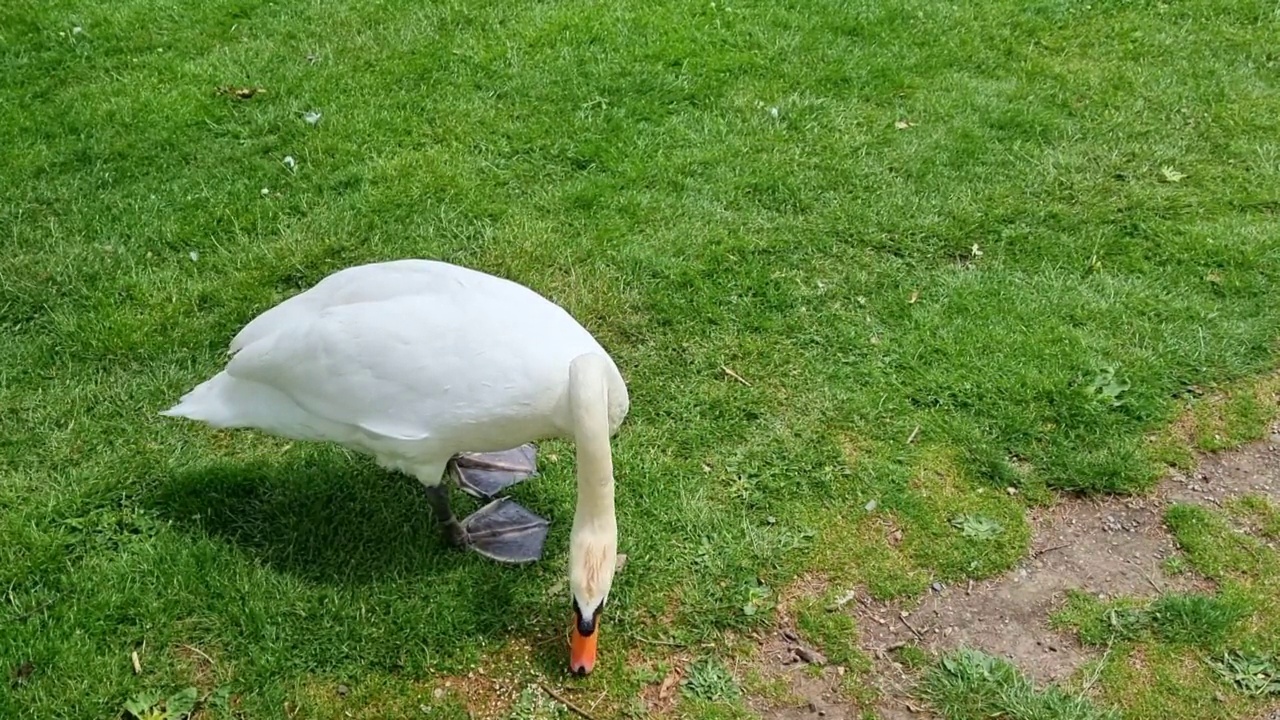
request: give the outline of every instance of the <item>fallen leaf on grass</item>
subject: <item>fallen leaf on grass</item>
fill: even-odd
[[[895,128],[899,130],[905,130],[915,126],[915,123],[905,120],[899,120],[894,123]]]
[[[15,688],[24,685],[34,672],[34,664],[30,661],[23,661],[13,672],[11,682],[11,686]]]
[[[660,684],[658,694],[658,699],[664,701],[670,698],[675,688],[683,676],[683,669],[677,666],[672,669]]]
[[[909,300],[909,304],[915,304],[919,299],[919,291],[913,291],[910,296]]]
[[[229,96],[238,100],[247,100],[253,98],[255,95],[266,92],[265,88],[257,87],[241,87],[223,86],[218,88],[218,92]]]
[[[856,598],[856,591],[850,590],[843,594],[827,607],[827,611],[835,611],[840,609]]]

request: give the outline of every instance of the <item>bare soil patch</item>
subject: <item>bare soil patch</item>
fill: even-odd
[[[765,638],[761,653],[756,661],[764,676],[771,679],[784,679],[791,695],[788,703],[754,703],[754,709],[764,717],[780,720],[797,720],[801,718],[827,718],[831,720],[856,720],[861,717],[859,711],[845,699],[840,691],[840,684],[848,669],[841,666],[828,665],[818,652],[816,658],[806,654],[817,651],[798,639],[798,635],[789,629],[774,633]]]
[[[1160,487],[1162,501],[1220,505],[1230,499],[1250,494],[1259,494],[1274,498],[1280,497],[1280,422],[1272,426],[1269,438],[1229,451],[1203,456],[1196,471],[1191,473],[1172,472]]]
[[[886,720],[933,718],[911,695],[913,677],[895,658],[895,650],[912,644],[935,654],[966,646],[1008,659],[1040,683],[1064,680],[1095,655],[1072,638],[1049,627],[1048,620],[1063,605],[1068,591],[1079,590],[1106,599],[1122,596],[1147,598],[1166,591],[1213,591],[1211,582],[1186,571],[1172,577],[1164,572],[1162,562],[1178,551],[1163,522],[1163,511],[1174,502],[1219,506],[1234,498],[1258,493],[1280,501],[1280,424],[1276,424],[1266,439],[1229,451],[1202,456],[1194,473],[1170,472],[1154,492],[1144,497],[1065,498],[1049,509],[1033,512],[1029,520],[1033,528],[1032,553],[1007,574],[984,581],[956,586],[935,585],[926,596],[908,603],[879,603],[860,593],[845,608],[857,617],[861,648],[875,661],[870,677],[880,698],[875,709]],[[757,707],[766,718],[860,718],[860,709],[841,698],[839,669],[824,666],[818,674],[796,662],[792,644],[780,631],[764,641],[759,661],[766,675],[786,677],[801,705]],[[790,629],[785,614],[781,619],[783,631]]]

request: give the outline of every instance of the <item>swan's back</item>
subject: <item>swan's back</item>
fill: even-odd
[[[489,295],[499,302],[553,304],[542,296],[517,283],[478,271],[444,262],[421,259],[405,259],[353,266],[333,273],[303,292],[289,298],[261,314],[245,326],[232,340],[229,349],[233,353],[280,330],[317,315],[326,309],[346,305],[383,301],[414,295],[442,297],[461,297],[477,294]]]
[[[567,429],[565,401],[570,363],[581,354],[608,355],[589,332],[561,307],[522,285],[473,270],[434,261],[404,260],[353,267],[336,273],[256,317],[232,340],[233,357],[225,371],[194,391],[169,413],[226,426],[251,426],[291,437],[330,440],[384,454],[403,446],[449,446],[472,451],[499,450]],[[624,384],[614,365],[611,415],[620,422],[628,403]]]

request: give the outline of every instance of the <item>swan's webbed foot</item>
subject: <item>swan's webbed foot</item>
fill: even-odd
[[[494,500],[460,522],[452,512],[447,486],[441,484],[425,488],[434,515],[443,528],[448,541],[456,547],[475,551],[496,561],[516,564],[536,561],[540,558],[549,527],[549,522],[508,498]]]
[[[540,558],[549,527],[549,522],[507,498],[501,498],[490,503],[468,517],[460,525],[465,536],[463,542],[464,546],[496,561],[516,564],[536,561]]]
[[[451,463],[459,488],[478,499],[493,499],[500,491],[536,475],[536,449],[529,443],[513,449],[489,453],[460,453],[452,458]]]

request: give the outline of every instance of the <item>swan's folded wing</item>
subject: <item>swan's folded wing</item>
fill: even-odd
[[[515,284],[499,281],[476,290],[411,294],[385,300],[337,305],[305,316],[245,347],[228,362],[227,373],[273,387],[315,416],[387,438],[422,440],[480,426],[518,428],[510,432],[531,432],[529,417],[539,422],[553,412],[567,381],[568,364],[581,353],[603,352],[592,336],[558,306]]]
[[[448,391],[448,387],[432,387],[441,376],[440,359],[426,355],[426,344],[399,320],[402,315],[392,303],[368,303],[323,311],[242,348],[227,365],[227,372],[232,376],[261,383],[282,392],[307,411],[332,422],[358,427],[376,435],[405,440],[422,440],[431,436],[426,413],[429,396]]]
[[[338,271],[324,278],[312,287],[283,301],[260,314],[242,328],[230,343],[229,352],[234,355],[247,346],[301,322],[305,322],[324,310],[342,305],[382,301],[413,294],[429,292],[445,283],[453,267],[438,262],[408,259],[352,266]],[[457,268],[456,273],[467,272]]]

